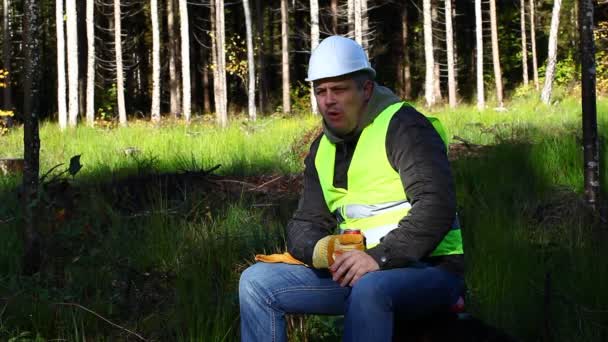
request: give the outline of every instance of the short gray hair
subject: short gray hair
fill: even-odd
[[[354,80],[357,85],[358,89],[362,89],[366,81],[374,81],[374,76],[369,72],[365,70],[361,70],[351,73],[349,76]]]

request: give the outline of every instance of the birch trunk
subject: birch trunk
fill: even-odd
[[[255,77],[255,64],[254,57],[253,36],[251,18],[251,14],[249,0],[243,0],[243,4],[244,10],[246,27],[247,43],[248,67],[248,112],[249,120],[255,121],[257,117],[255,102],[255,94],[256,90]]]
[[[4,106],[5,110],[12,110],[11,81],[10,83],[11,73],[11,51],[10,18],[9,14],[10,0],[3,0],[3,63],[5,71],[9,73],[5,79],[6,86],[3,90]],[[64,68],[65,71],[65,65]],[[65,84],[64,87],[65,90]]]
[[[369,24],[368,5],[368,1],[366,0],[359,0],[361,1],[362,23],[362,45],[363,49],[367,52],[369,48],[369,43],[370,39],[369,34]]]
[[[477,106],[479,110],[483,110],[485,107],[485,102],[483,70],[483,34],[482,19],[481,0],[475,0],[476,33],[476,57],[477,99]]]
[[[453,31],[452,22],[452,7],[451,0],[445,0],[445,12],[446,34],[447,53],[448,71],[448,92],[449,104],[451,108],[455,108],[457,104],[456,97],[456,89],[454,59]]]
[[[435,104],[443,100],[441,89],[441,72],[438,58],[435,58],[434,54],[437,47],[433,44],[433,52],[434,64],[433,71],[434,75],[433,78],[434,100]],[[431,5],[431,27],[432,37],[433,37],[437,34],[434,32],[438,29],[432,24],[439,22],[437,8],[437,0],[431,0],[430,7]]]
[[[87,74],[86,97],[86,118],[88,126],[93,126],[95,118],[95,104],[94,100],[95,88],[95,54],[94,9],[94,0],[87,0],[86,5],[86,16],[87,38]]]
[[[580,8],[579,12],[580,20],[579,24],[581,56],[582,92],[582,113],[584,168],[584,184],[585,198],[587,203],[592,209],[596,211],[601,207],[600,202],[600,171],[599,144],[597,122],[596,93],[596,74],[595,57],[594,34],[594,9],[592,0],[580,0],[579,3]]]
[[[527,58],[528,60],[527,51],[527,40],[526,29],[525,6],[525,0],[520,0],[520,17],[521,35],[522,57],[522,73],[524,85],[529,85]]]
[[[533,78],[535,87],[538,92],[539,88],[538,66],[537,59],[536,41],[535,28],[535,7],[534,0],[529,0],[530,12],[530,28],[531,34],[530,38],[531,42],[532,60],[533,64]]]
[[[22,266],[24,274],[29,275],[36,273],[39,269],[41,264],[41,249],[40,236],[36,230],[37,217],[36,212],[39,183],[39,155],[40,145],[38,119],[39,109],[40,61],[39,20],[40,10],[37,0],[25,0],[24,5],[23,27],[24,67],[23,81],[24,87],[24,104],[23,108],[24,120],[24,156],[23,193],[23,204],[25,221],[24,230],[23,259]]]
[[[152,76],[153,80],[151,110],[151,118],[152,122],[158,123],[160,120],[160,68],[161,68],[160,61],[160,39],[158,11],[158,0],[150,0],[151,12],[152,38],[152,60],[153,68]]]
[[[281,0],[281,27],[282,49],[282,86],[283,108],[284,113],[291,113],[290,92],[289,58],[288,49],[289,49],[288,42],[289,31],[288,30],[288,7],[287,0]]]
[[[320,33],[319,28],[319,11],[318,0],[310,0],[311,22],[311,53],[318,46],[319,42]],[[318,110],[315,96],[314,91],[313,82],[310,82],[310,90],[311,110],[313,114],[318,114]]]
[[[217,42],[217,38],[216,7],[215,0],[212,0],[213,2],[210,7],[210,23],[212,35],[211,44],[211,65],[213,81],[213,86],[214,108],[216,115],[216,120],[219,124],[220,120],[221,98],[218,88],[219,82],[220,84],[218,69]]]
[[[123,66],[122,47],[121,24],[121,15],[120,0],[114,0],[114,30],[116,62],[117,88],[117,104],[119,115],[119,122],[121,126],[126,126],[127,122],[124,93],[124,83]]]
[[[65,56],[64,14],[63,7],[63,0],[56,0],[55,14],[56,26],[57,54],[57,93],[58,115],[58,121],[60,129],[64,130],[67,126],[66,89],[66,79]]]
[[[216,110],[218,123],[222,128],[227,127],[228,122],[227,111],[227,93],[226,78],[225,55],[225,34],[224,11],[224,0],[215,0],[216,8],[215,7],[216,40],[217,56],[216,54],[217,62],[217,85]]]
[[[266,109],[266,102],[268,87],[267,89],[266,72],[261,72],[266,70],[265,65],[265,50],[266,46],[263,38],[264,36],[264,9],[263,0],[256,0],[256,30],[257,28],[256,36],[258,39],[259,44],[258,47],[258,54],[257,59],[259,72],[258,73],[258,107],[263,113]]]
[[[176,43],[174,18],[175,18],[173,7],[173,0],[167,0],[167,29],[169,42],[168,46],[169,52],[169,79],[170,101],[170,110],[171,114],[174,118],[178,116],[181,105],[179,98],[179,86],[177,78]]]
[[[548,53],[544,87],[541,94],[541,99],[545,104],[549,104],[550,102],[552,91],[552,84],[554,76],[557,57],[557,37],[559,29],[559,25],[561,5],[562,0],[554,0],[554,4],[552,14],[551,25],[549,39]]]
[[[432,31],[431,8],[431,0],[423,0],[424,31],[425,68],[426,69],[425,78],[425,98],[427,107],[433,106],[435,103],[434,80],[434,61],[433,50]]]
[[[191,86],[190,63],[190,54],[189,31],[187,0],[179,0],[180,25],[181,45],[181,55],[182,77],[182,115],[186,122],[190,123],[191,109]]]
[[[407,99],[411,98],[411,68],[409,54],[409,49],[408,42],[409,38],[408,25],[408,14],[407,5],[404,2],[401,16],[402,32],[402,45],[403,57],[402,61],[401,61],[403,65],[402,72],[400,76],[402,80],[402,85],[403,97]]]
[[[355,29],[355,3],[354,5],[355,0],[348,0],[347,3],[347,16],[348,30],[347,35],[353,37]]]
[[[338,33],[338,0],[331,0],[330,9],[331,7],[332,23],[332,33],[335,35],[339,34]]]
[[[499,108],[503,108],[503,86],[501,68],[500,62],[499,51],[497,28],[496,4],[496,0],[490,0],[490,7],[491,37],[492,47],[493,65],[496,90],[496,95]]]
[[[78,55],[77,16],[76,8],[76,4],[75,0],[66,0],[67,34],[67,44],[68,88],[68,117],[70,127],[76,127],[79,111],[79,105],[78,70],[79,72]]]
[[[363,0],[354,0],[354,27],[355,41],[361,45],[362,45],[362,23],[361,2]]]

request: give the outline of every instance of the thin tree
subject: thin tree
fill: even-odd
[[[355,29],[355,3],[354,5],[355,0],[348,0],[347,3],[347,21],[348,27],[347,34],[351,36],[351,38],[354,33]]]
[[[224,0],[215,0],[215,26],[216,30],[215,34],[216,42],[216,54],[217,62],[216,66],[217,70],[217,78],[215,81],[217,85],[215,101],[216,101],[216,112],[218,124],[222,127],[226,127],[228,123],[227,110],[227,88],[226,79],[225,46]]]
[[[187,0],[179,0],[180,25],[181,45],[182,84],[182,115],[186,122],[190,122],[191,110],[191,86],[190,63],[190,54],[189,31]]]
[[[456,97],[456,84],[455,77],[454,54],[453,34],[452,17],[452,0],[445,0],[445,12],[446,34],[447,53],[448,71],[448,92],[449,104],[451,108],[455,108],[457,104]]]
[[[545,80],[541,95],[541,99],[545,104],[549,104],[552,92],[552,85],[555,72],[557,57],[557,37],[559,29],[559,23],[561,7],[561,0],[554,0],[554,4],[552,14],[551,26],[550,30],[548,52]]]
[[[534,83],[536,90],[539,90],[538,64],[537,61],[536,37],[535,32],[535,7],[534,0],[529,0],[530,12],[530,27],[531,37],[530,35],[531,45],[532,58],[533,68],[533,77]]]
[[[68,83],[68,122],[71,127],[76,127],[79,111],[79,99],[78,76],[79,69],[78,58],[78,47],[77,24],[76,0],[66,0],[66,14],[67,20],[66,24],[67,32],[67,49]]]
[[[483,34],[481,0],[475,0],[476,33],[476,64],[477,86],[477,106],[479,110],[483,110],[485,107],[484,83],[483,72]]]
[[[158,0],[150,0],[152,33],[152,56],[153,70],[152,74],[153,80],[151,110],[151,120],[156,123],[160,121],[160,67],[161,69],[160,60],[160,39],[158,11]]]
[[[289,34],[288,17],[288,5],[287,0],[281,0],[281,24],[282,58],[282,87],[283,109],[284,113],[291,113],[290,92],[290,85],[289,62],[289,53],[288,38]]]
[[[57,52],[57,92],[58,114],[58,121],[60,129],[64,130],[67,126],[66,89],[66,80],[65,57],[64,23],[63,0],[56,0],[55,8],[56,30]]]
[[[332,32],[334,35],[338,34],[338,0],[331,0],[330,8],[331,8],[332,28]]]
[[[408,20],[408,10],[407,3],[403,3],[402,6],[401,16],[402,36],[402,46],[401,50],[403,54],[401,61],[402,68],[398,79],[401,79],[402,87],[402,94],[403,98],[407,99],[411,98],[411,66],[409,54],[409,48],[408,43],[409,39]]]
[[[86,98],[86,119],[89,126],[93,126],[94,122],[95,106],[94,108],[95,88],[95,48],[94,15],[94,0],[86,0],[86,10],[87,44],[87,75]]]
[[[6,85],[3,90],[4,106],[5,110],[12,110],[11,82],[10,80],[11,76],[11,51],[10,18],[9,14],[10,0],[3,0],[3,59],[4,69],[8,74],[4,80]]]
[[[361,4],[362,22],[362,45],[363,49],[367,52],[369,48],[370,37],[369,22],[368,4],[368,0],[360,0]]]
[[[363,25],[361,7],[361,1],[363,0],[354,0],[354,27],[355,41],[361,45],[363,44],[363,38],[362,27]]]
[[[39,117],[39,109],[40,63],[41,54],[39,50],[40,10],[38,0],[24,0],[24,7],[23,25],[24,67],[23,78],[24,104],[23,108],[24,122],[24,162],[23,185],[23,204],[25,221],[24,230],[23,261],[22,265],[24,274],[29,275],[33,274],[39,270],[41,262],[40,237],[36,227],[37,214],[35,216],[39,182],[39,155],[40,145],[38,121]]]
[[[177,45],[176,41],[174,20],[175,16],[173,9],[173,0],[167,0],[166,4],[167,16],[167,29],[169,42],[168,46],[169,54],[169,78],[170,100],[170,111],[173,117],[177,117],[181,106],[179,92],[179,83],[177,79],[177,66],[176,55]]]
[[[425,67],[426,71],[425,76],[425,95],[426,105],[429,107],[435,105],[434,78],[434,65],[435,65],[433,53],[432,26],[431,11],[431,0],[423,0],[424,32]]]
[[[596,211],[600,208],[600,171],[599,144],[597,124],[596,93],[596,75],[595,56],[594,33],[594,8],[592,0],[579,0],[579,17],[580,22],[579,27],[580,36],[582,87],[581,86],[582,106],[583,146],[584,162],[584,180],[585,198],[588,205]]]
[[[491,33],[493,64],[495,82],[496,90],[496,95],[499,109],[503,107],[503,86],[501,68],[499,53],[498,37],[497,28],[496,4],[496,0],[490,0],[490,11]]]
[[[318,0],[310,0],[311,22],[311,53],[318,46],[320,34],[319,29],[319,11]],[[314,93],[314,88],[311,81],[310,90],[311,110],[314,114],[318,114],[318,110],[316,101]]]
[[[525,0],[520,0],[520,25],[521,35],[522,57],[522,72],[524,85],[529,85],[527,58],[528,60],[527,49],[527,37],[526,33],[525,4]]]
[[[123,126],[127,126],[127,121],[125,105],[124,90],[123,60],[122,52],[121,15],[120,0],[114,0],[114,33],[115,51],[116,69],[117,91],[117,104],[119,115],[119,123]]]
[[[257,117],[256,111],[255,100],[255,94],[256,90],[255,83],[255,65],[254,56],[253,37],[251,17],[251,12],[250,7],[249,0],[243,0],[243,4],[245,17],[246,29],[247,50],[248,60],[248,115],[250,120],[255,121]]]

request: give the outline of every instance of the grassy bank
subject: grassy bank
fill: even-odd
[[[195,178],[175,180],[158,175],[205,170],[222,163],[217,173],[231,175],[288,174],[301,171],[299,155],[303,148],[292,145],[317,124],[315,118],[295,119],[274,118],[251,125],[236,123],[223,132],[201,122],[190,126],[170,125],[159,129],[142,122],[118,129],[82,128],[61,133],[53,123],[41,127],[41,170],[67,162],[72,155],[82,154],[83,170],[64,188],[49,188],[39,216],[41,231],[46,241],[44,271],[32,277],[19,276],[21,246],[18,234],[21,224],[14,178],[0,177],[0,341],[21,335],[30,338],[99,341],[138,340],[129,330],[152,340],[217,341],[238,341],[238,302],[236,290],[238,276],[256,252],[280,250],[284,244],[283,229],[297,194],[283,195],[227,191],[225,187]],[[526,341],[540,340],[546,326],[557,341],[604,341],[608,335],[608,295],[602,290],[607,281],[608,256],[603,248],[608,238],[606,226],[587,214],[582,201],[582,154],[580,150],[580,107],[574,99],[564,98],[558,105],[548,107],[531,100],[512,102],[506,112],[489,110],[480,113],[472,106],[433,112],[448,127],[454,142],[490,145],[480,153],[459,157],[453,164],[467,257],[468,306],[474,314]],[[608,101],[603,100],[598,104],[602,155],[602,187],[608,186]],[[310,340],[336,340],[334,328],[317,318],[308,319],[295,335],[308,336]],[[21,130],[0,138],[3,156],[21,155]],[[142,180],[128,187],[120,181],[125,177]],[[88,309],[118,325],[112,325],[83,308]],[[136,153],[125,154],[126,148],[136,148]]]

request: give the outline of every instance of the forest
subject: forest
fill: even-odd
[[[608,340],[607,245],[608,237],[608,171],[608,1],[604,0],[71,0],[2,0],[0,87],[0,341],[239,341],[238,280],[256,253],[279,253],[285,250],[285,227],[297,205],[302,186],[303,159],[320,130],[321,118],[306,75],[311,51],[325,38],[337,34],[356,40],[364,49],[376,71],[376,80],[424,113],[441,119],[449,134],[449,155],[463,230],[466,264],[466,308],[481,333],[462,341],[603,341]],[[288,315],[289,341],[340,341],[343,331],[343,317]]]

